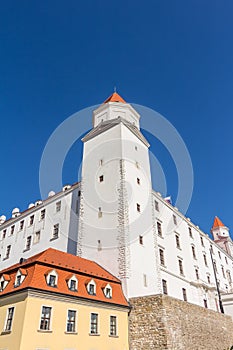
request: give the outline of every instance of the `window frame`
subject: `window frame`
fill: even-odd
[[[113,315],[110,315],[110,326],[109,335],[113,337],[116,337],[117,335],[117,316]],[[115,320],[114,321],[114,322],[111,321]]]
[[[9,307],[8,306],[6,317],[5,319],[4,332],[11,332],[12,330],[13,320],[15,311],[15,307],[13,306]]]
[[[90,315],[90,335],[97,335],[99,334],[98,330],[99,332],[99,314],[94,312],[93,311]]]
[[[77,310],[69,309],[67,310],[67,314],[66,331],[68,333],[75,333],[78,331],[76,330],[77,324],[76,320],[77,318]],[[73,315],[75,316],[70,317],[69,314],[70,312],[75,314]],[[68,328],[71,326],[71,329]]]
[[[42,305],[41,309],[40,320],[39,326],[39,330],[42,331],[46,332],[47,331],[51,331],[52,327],[51,328],[52,322],[52,307],[50,306]],[[43,316],[47,314],[46,313],[42,311],[45,309],[49,309],[49,317]],[[46,326],[45,327],[43,326],[42,328],[42,324]],[[48,322],[47,324],[45,323]]]

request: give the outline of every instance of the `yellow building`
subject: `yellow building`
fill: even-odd
[[[0,350],[124,350],[128,350],[128,319],[129,305],[123,294],[120,281],[104,269],[94,262],[62,252],[50,248],[35,256],[2,271],[0,275]]]

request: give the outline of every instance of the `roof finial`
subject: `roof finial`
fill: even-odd
[[[114,88],[114,93],[116,93],[117,89],[115,85]]]

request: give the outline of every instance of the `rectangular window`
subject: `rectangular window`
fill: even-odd
[[[24,224],[24,220],[22,220],[21,222],[20,220],[19,230],[23,230]]]
[[[158,236],[162,237],[162,227],[160,222],[157,222],[157,228]]]
[[[6,229],[3,230],[2,239],[5,239],[7,231]]]
[[[192,238],[193,238],[192,231],[191,227],[188,228],[189,232],[189,236]]]
[[[176,247],[179,249],[181,249],[180,245],[180,241],[179,236],[178,234],[175,235],[176,243]]]
[[[95,285],[93,284],[89,284],[88,293],[91,295],[95,295]]]
[[[217,268],[216,261],[213,261],[213,265],[215,273],[218,273]]]
[[[52,287],[55,287],[56,285],[56,276],[54,275],[49,275],[49,280],[48,285]]]
[[[143,245],[143,236],[140,235],[139,238],[139,244],[142,245]]]
[[[207,281],[210,285],[211,282],[210,281],[210,275],[207,275]]]
[[[45,218],[45,214],[46,210],[44,209],[42,210],[41,211],[40,216],[40,220],[44,220]]]
[[[33,225],[34,221],[34,215],[32,215],[31,217],[30,215],[29,222],[29,226]]]
[[[220,260],[221,258],[221,254],[219,250],[218,253]]]
[[[35,244],[39,243],[40,239],[40,231],[36,231],[38,232],[35,232],[34,237],[34,244]]]
[[[166,295],[168,294],[167,287],[167,281],[163,279],[162,280],[162,284],[163,294],[167,294]]]
[[[99,182],[103,182],[104,180],[104,175],[100,175],[102,176],[99,176]]]
[[[222,265],[222,272],[223,278],[226,278],[225,273],[224,267]]]
[[[204,307],[207,308],[208,308],[207,301],[206,299],[203,300],[204,304]]]
[[[228,260],[226,256],[225,259],[226,264],[228,264]]]
[[[137,203],[136,206],[138,212],[140,212],[141,211],[140,206],[141,205]]]
[[[77,290],[76,285],[76,280],[70,280],[70,290],[72,291],[76,291]]]
[[[176,226],[177,224],[177,219],[175,215],[173,215],[173,222]]]
[[[74,310],[68,310],[67,327],[66,331],[69,332],[75,332],[76,324],[76,311]]]
[[[59,230],[59,224],[55,224],[53,230],[53,234],[52,239],[57,239],[58,238]]]
[[[143,274],[143,279],[144,287],[145,287],[149,286],[147,284],[147,275],[145,274]]]
[[[61,208],[61,201],[60,201],[56,203],[56,212],[60,212]]]
[[[13,226],[15,225],[11,226],[11,229],[10,234],[12,235],[14,232],[15,226]]]
[[[11,247],[11,245],[8,245],[6,249],[6,254],[5,259],[8,259],[10,255]]]
[[[43,306],[42,309],[42,311],[40,323],[40,330],[50,330],[51,313],[52,308],[51,307]]]
[[[26,245],[25,250],[30,250],[31,246],[31,238],[33,237],[29,236],[28,236],[26,240]]]
[[[206,254],[203,254],[203,258],[204,260],[205,266],[208,266]]]
[[[98,334],[98,314],[95,313],[91,313],[91,320],[90,333],[93,334]]]
[[[98,214],[98,218],[102,218],[103,215],[101,207],[99,207]]]
[[[165,266],[164,251],[163,249],[159,249],[160,264],[164,266]]]
[[[110,335],[112,336],[116,336],[117,334],[117,320],[116,316],[110,316]]]
[[[186,301],[187,301],[187,293],[185,288],[182,288],[183,300]]]
[[[140,178],[137,178],[137,184],[140,185]]]
[[[155,200],[154,202],[155,208],[155,210],[159,212],[159,205],[158,201]]]
[[[201,244],[204,248],[204,241],[202,236],[200,236]]]
[[[192,254],[194,259],[196,259],[196,255],[195,248],[194,246],[191,247],[192,250]]]
[[[11,331],[13,319],[14,311],[14,307],[10,307],[12,308],[9,308],[7,312],[7,316],[5,326],[5,331]]]
[[[195,268],[196,279],[199,279],[199,272],[198,268]]]
[[[181,275],[184,275],[183,264],[181,259],[178,259],[179,271]]]

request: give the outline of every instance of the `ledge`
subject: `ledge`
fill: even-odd
[[[109,335],[109,337],[114,338],[119,338],[119,336],[117,335]]]
[[[68,334],[77,335],[79,333],[77,332],[70,332],[66,331],[63,333]]]
[[[38,329],[37,332],[44,333],[51,333],[54,331],[50,330],[44,330]]]
[[[2,330],[1,335],[6,335],[11,333],[11,330],[7,331],[3,331]]]
[[[100,336],[100,334],[98,333],[89,333],[89,336]]]

